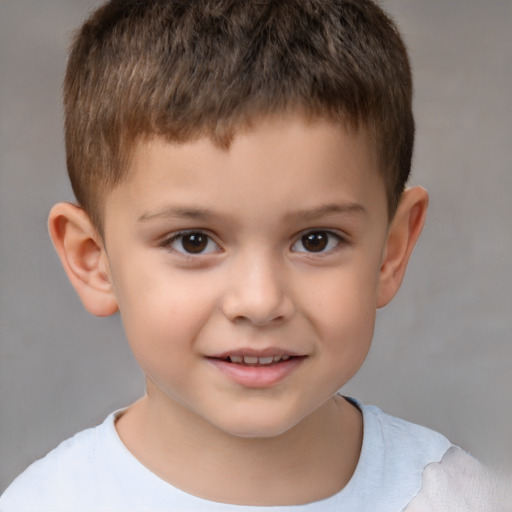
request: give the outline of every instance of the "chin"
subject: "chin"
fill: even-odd
[[[268,414],[260,410],[258,416],[253,418],[246,416],[243,418],[233,418],[233,421],[227,422],[225,420],[216,424],[217,428],[222,430],[229,435],[239,438],[252,439],[268,439],[277,437],[284,434],[295,427],[300,420],[293,421],[291,418],[278,418],[274,415]]]
[[[242,439],[269,439],[276,438],[286,433],[290,428],[285,427],[252,425],[242,428],[225,430],[225,432],[234,437]]]

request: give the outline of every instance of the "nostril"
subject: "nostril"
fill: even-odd
[[[259,317],[255,315],[247,316],[239,315],[232,320],[233,323],[241,325],[245,323],[254,325],[260,327],[267,325],[272,325],[281,323],[285,322],[287,317],[283,315],[281,315],[274,317]]]
[[[224,297],[222,308],[224,315],[232,322],[238,324],[248,323],[259,326],[271,324],[282,323],[293,316],[295,310],[292,300],[278,288],[274,286],[274,290],[269,290],[269,286],[265,287],[260,282],[260,286],[238,286]]]

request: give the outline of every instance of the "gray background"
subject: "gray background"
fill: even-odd
[[[499,466],[512,462],[512,199],[512,2],[508,0],[389,0],[382,3],[396,17],[411,52],[416,86],[415,106],[418,134],[412,183],[425,185],[432,195],[428,222],[402,289],[394,303],[380,312],[374,345],[366,364],[344,391],[402,417],[438,429],[485,461]],[[99,319],[87,315],[66,279],[46,233],[46,217],[53,202],[72,198],[65,176],[61,121],[60,86],[70,32],[97,2],[90,0],[0,0],[0,491],[29,463],[76,431],[99,422],[110,410],[127,405],[144,391],[142,377],[125,345],[119,318]]]

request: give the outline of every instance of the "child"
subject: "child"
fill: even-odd
[[[49,223],[51,236],[70,280],[90,313],[104,317],[120,311],[130,345],[146,376],[147,393],[141,400],[67,441],[20,476],[0,500],[0,510],[104,511],[189,510],[411,510],[428,507],[441,479],[451,488],[479,477],[481,469],[474,460],[437,433],[397,419],[336,393],[362,365],[372,338],[376,309],[387,304],[397,292],[426,214],[428,198],[423,188],[404,189],[410,169],[414,131],[411,109],[411,80],[406,51],[392,22],[372,1],[312,0],[248,1],[113,0],[93,14],[75,38],[65,81],[66,141],[69,173],[79,206],[61,203],[52,208]]]

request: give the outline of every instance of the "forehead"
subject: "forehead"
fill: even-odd
[[[323,202],[385,202],[384,186],[378,168],[377,150],[365,129],[355,130],[324,120],[308,120],[300,116],[266,118],[236,134],[228,148],[221,147],[206,137],[179,144],[156,138],[140,142],[136,145],[126,178],[107,196],[106,206],[117,204],[121,206],[122,199],[130,202],[133,208],[140,208],[139,216],[151,216],[168,203],[175,203],[186,207],[188,203],[196,209],[201,205],[210,209],[227,209],[243,211],[252,209],[254,213],[266,208],[273,208],[282,214],[299,200],[314,207]]]

